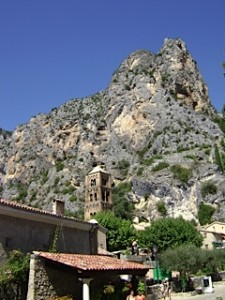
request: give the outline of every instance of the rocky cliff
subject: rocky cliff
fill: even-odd
[[[218,116],[210,102],[207,88],[197,67],[184,42],[179,39],[166,39],[159,53],[155,54],[145,50],[136,51],[123,61],[114,73],[107,89],[84,99],[73,99],[54,109],[48,114],[42,114],[32,117],[28,123],[17,127],[12,133],[0,130],[0,191],[3,198],[9,199],[48,209],[53,198],[65,200],[67,212],[76,213],[83,209],[84,191],[84,177],[98,162],[103,162],[113,177],[115,186],[121,181],[131,182],[132,191],[127,194],[127,200],[135,203],[136,222],[143,220],[150,221],[160,216],[159,203],[165,207],[167,215],[176,217],[182,215],[185,219],[197,221],[199,203],[204,202],[215,207],[214,217],[221,220],[225,218],[225,211],[224,207],[225,195],[223,167],[224,153],[224,135],[215,120]]]

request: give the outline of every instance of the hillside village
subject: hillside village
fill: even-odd
[[[219,247],[224,247],[225,225],[225,192],[224,188],[225,152],[224,128],[225,116],[217,113],[210,101],[207,87],[194,60],[183,41],[179,39],[166,39],[160,51],[154,54],[146,50],[139,50],[131,54],[120,65],[113,75],[111,81],[106,89],[83,99],[71,99],[58,108],[53,108],[49,114],[40,114],[31,118],[27,124],[19,125],[12,133],[1,129],[0,134],[0,185],[1,241],[0,258],[2,263],[11,250],[18,249],[32,253],[28,293],[28,300],[43,300],[48,296],[55,296],[63,279],[63,289],[60,294],[72,294],[77,290],[82,291],[79,297],[89,297],[90,289],[90,278],[95,277],[97,286],[99,278],[105,276],[106,282],[110,281],[110,276],[129,275],[133,274],[144,278],[150,266],[113,258],[107,251],[106,242],[106,230],[93,220],[97,212],[113,210],[115,205],[116,190],[123,184],[129,187],[120,200],[133,208],[132,221],[136,229],[143,230],[156,220],[164,217],[183,218],[196,224],[204,238],[203,247],[211,250],[215,244]],[[200,215],[202,204],[213,209],[209,224],[201,224]],[[59,254],[49,251],[56,241]],[[72,284],[73,280],[71,274],[76,277],[76,283]]]
[[[28,290],[22,289],[20,293],[20,299],[37,300],[46,299],[46,296],[62,295],[67,294],[75,294],[84,299],[89,298],[92,290],[98,287],[98,281],[100,277],[104,276],[105,284],[111,281],[116,284],[115,278],[117,278],[120,273],[120,277],[129,280],[129,276],[141,278],[145,278],[147,274],[154,266],[153,262],[145,260],[150,257],[142,252],[142,255],[135,253],[135,256],[127,256],[127,260],[115,258],[115,254],[108,252],[106,244],[106,229],[96,222],[96,220],[89,218],[101,211],[108,211],[112,209],[111,188],[111,175],[97,165],[86,177],[85,215],[88,222],[78,220],[64,215],[64,202],[55,199],[52,204],[52,212],[45,211],[15,202],[2,199],[0,201],[1,227],[2,228],[0,237],[1,251],[1,263],[2,265],[12,251],[18,256],[15,249],[19,249],[26,253],[33,253],[30,257],[30,272],[28,284]],[[202,227],[201,231],[204,237],[203,247],[207,249],[211,249],[215,246],[220,248],[224,243],[225,227],[225,223],[219,222],[215,222],[207,226]],[[83,292],[80,294],[83,284]],[[103,283],[103,279],[101,278],[101,284]],[[13,297],[10,293],[8,297]]]

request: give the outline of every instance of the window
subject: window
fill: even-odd
[[[91,179],[91,186],[96,186],[96,179]]]

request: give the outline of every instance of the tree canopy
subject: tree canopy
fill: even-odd
[[[134,206],[131,201],[130,203],[127,198],[127,193],[131,191],[131,187],[130,183],[126,182],[122,182],[112,189],[112,190],[113,210],[116,217],[120,217],[124,219],[132,219]]]
[[[0,269],[0,285],[1,285],[5,283],[7,287],[7,285],[12,286],[12,283],[25,282],[26,282],[27,277],[29,270],[29,264],[30,256],[29,254],[25,254],[19,250],[14,250],[9,253],[9,256]]]
[[[191,222],[187,221],[182,218],[173,218],[170,217],[166,218],[159,219],[153,222],[150,227],[143,231],[139,233],[139,237],[138,238],[140,247],[152,248],[154,245],[157,246],[159,252],[163,251],[169,248],[174,248],[184,244],[192,244],[198,247],[202,245],[203,238],[202,236]]]
[[[136,237],[136,231],[131,221],[130,220],[126,220],[119,217],[116,217],[113,212],[102,212],[97,214],[96,214],[95,218],[99,223],[100,224],[108,230],[106,236],[107,248],[109,251],[124,250],[128,248]]]
[[[172,248],[168,249],[161,254],[160,257],[160,266],[164,268],[169,271],[177,271],[181,273],[185,273],[189,272],[193,274],[197,273],[198,270],[199,272],[200,263],[199,265],[200,259],[200,251],[201,249],[192,244],[186,245],[184,244],[172,249]]]
[[[177,271],[181,274],[195,274],[200,271],[202,273],[209,275],[215,274],[219,270],[223,270],[225,262],[225,251],[216,249],[211,250],[199,248],[194,245],[189,244],[188,246],[184,244],[177,247],[173,249],[172,248],[168,249],[160,254],[160,266],[165,269],[169,271]]]

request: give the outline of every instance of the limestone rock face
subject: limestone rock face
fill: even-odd
[[[198,205],[203,201],[215,207],[215,218],[225,219],[225,210],[223,206],[225,191],[223,187],[225,178],[215,154],[215,149],[219,150],[220,156],[224,158],[224,134],[214,120],[219,117],[210,102],[207,88],[197,67],[184,42],[179,39],[166,39],[159,53],[154,54],[146,50],[136,51],[124,60],[112,76],[111,82],[105,90],[84,99],[73,99],[54,109],[48,114],[40,114],[30,119],[28,123],[17,127],[13,133],[0,130],[0,193],[3,198],[11,199],[47,209],[51,206],[51,200],[55,198],[65,200],[66,210],[78,215],[83,208],[84,192],[84,176],[97,164],[103,162],[114,179],[115,184],[128,180],[132,185],[132,190],[126,198],[135,203],[136,209],[135,223],[143,219],[148,223],[162,215],[158,207],[158,202],[165,205],[167,215],[177,217],[181,215],[186,219],[198,221]],[[217,192],[206,194],[202,192],[204,184],[214,184]]]

